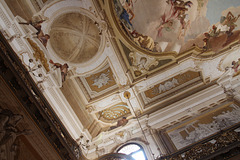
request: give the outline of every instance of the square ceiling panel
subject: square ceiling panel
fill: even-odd
[[[157,84],[153,86],[149,89],[142,92],[140,94],[145,104],[146,105],[153,102],[158,101],[164,100],[172,96],[176,96],[176,94],[180,94],[183,93],[189,89],[193,88],[198,84],[202,83],[201,73],[200,72],[188,71],[187,72],[181,73],[171,78]]]
[[[77,78],[80,80],[81,84],[81,85],[86,91],[91,99],[97,98],[111,93],[118,88],[118,86],[115,80],[115,77],[109,65],[108,64],[102,68],[94,73],[84,76]]]

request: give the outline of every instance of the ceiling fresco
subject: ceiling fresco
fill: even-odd
[[[240,0],[192,0],[188,1],[180,0],[114,0],[114,10],[120,25],[122,29],[131,41],[142,48],[149,51],[160,53],[172,52],[181,53],[195,47],[199,48],[203,51],[211,51],[218,52],[225,47],[239,40],[240,36]]]
[[[78,143],[81,136],[90,142],[90,150],[82,151],[91,156],[97,151],[97,147],[111,151],[105,144],[111,147],[132,139],[145,132],[146,127],[155,135],[162,129],[177,148],[181,149],[198,140],[194,135],[206,131],[200,127],[209,126],[214,123],[213,117],[230,116],[240,111],[239,107],[230,106],[230,104],[216,114],[211,116],[210,111],[227,100],[228,96],[224,89],[229,76],[239,74],[240,54],[240,0],[109,0],[71,0],[48,0],[43,8],[35,18],[44,19],[40,26],[43,32],[50,35],[47,46],[43,45],[36,36],[37,29],[31,24],[26,25],[24,20],[20,17],[14,18],[14,23],[21,33],[21,37],[15,37],[11,43],[15,48],[18,54],[39,88],[47,99],[70,133]],[[234,87],[237,83],[237,76],[232,76],[229,84]],[[195,117],[198,115],[207,113],[206,117]],[[66,63],[68,67],[62,69]],[[11,32],[12,28],[5,31]],[[181,124],[188,127],[182,128]],[[192,120],[192,124],[186,122]]]

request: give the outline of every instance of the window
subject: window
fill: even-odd
[[[147,160],[146,157],[144,150],[143,150],[142,146],[138,145],[140,144],[133,143],[129,143],[131,144],[127,144],[118,149],[118,151],[116,152],[126,154],[131,156],[136,160]]]

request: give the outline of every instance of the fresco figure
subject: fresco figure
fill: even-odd
[[[240,64],[240,57],[236,63],[236,61],[232,61],[232,68],[236,73],[238,70],[238,68]]]
[[[213,25],[211,30],[208,32],[204,33],[205,38],[203,40],[204,43],[203,48],[204,50],[208,50],[210,47],[210,42],[209,41],[211,37],[215,37],[219,36],[220,32],[221,34],[220,30],[221,29],[219,29],[214,25]]]
[[[203,45],[203,50],[206,51],[210,48],[209,37],[208,39],[207,37],[203,39],[204,44]]]
[[[211,30],[209,32],[209,36],[212,37],[216,37],[220,34],[220,30],[217,30],[217,27],[214,25],[213,25]]]
[[[133,4],[132,0],[116,0],[115,3],[115,8],[120,19],[123,24],[127,29],[128,30],[132,32],[133,31],[132,22],[131,23],[132,19],[136,16],[135,15],[133,11]]]
[[[117,128],[121,126],[125,126],[128,122],[127,118],[126,117],[122,117],[122,119],[118,120],[117,125],[116,126],[112,126],[108,129],[111,130]]]
[[[175,0],[175,2],[173,4],[173,11],[171,16],[173,17],[177,16],[178,20],[181,22],[182,26],[183,29],[184,27],[184,20],[186,17],[186,11],[188,11],[188,8],[187,7],[191,8],[190,7],[192,6],[192,2],[190,1],[185,2],[182,0]]]
[[[140,46],[144,48],[149,50],[153,50],[155,46],[155,43],[153,39],[149,36],[144,35],[137,33],[139,32],[134,31],[133,33],[132,31],[132,34],[134,42],[135,42]]]
[[[169,132],[168,134],[177,149],[180,149],[205,138],[218,132],[222,130],[227,127],[229,127],[235,124],[239,123],[239,119],[240,109],[237,105],[233,104],[232,104],[228,106],[230,107],[227,111],[223,111],[220,113],[214,116],[208,118],[213,119],[206,123],[206,118],[200,119],[196,121],[194,121],[189,125],[184,126],[186,127],[181,127],[175,130]],[[180,133],[185,133],[186,135],[182,136],[184,135]]]
[[[173,27],[173,20],[172,19],[168,20],[166,20],[166,15],[164,14],[161,18],[162,23],[159,24],[161,25],[157,28],[158,32],[158,36],[161,37],[162,35],[162,30],[165,29],[165,31],[169,31],[168,32],[172,31]]]
[[[117,127],[124,126],[128,123],[128,119],[127,121],[126,117],[122,117],[122,119],[120,120],[118,120],[117,125]]]
[[[145,65],[147,62],[147,58],[143,57],[141,57],[139,63],[140,64],[137,64],[138,69],[141,71],[144,70],[142,71],[146,70]]]
[[[130,21],[129,15],[125,9],[123,9],[123,11],[120,16],[120,19],[125,20],[127,23],[128,24],[132,26],[131,19]]]
[[[158,29],[158,36],[160,37],[162,36],[161,32],[164,25],[167,24],[169,25],[167,26],[172,26],[174,20],[178,20],[180,22],[181,26],[179,35],[183,34],[182,33],[182,30],[184,30],[184,36],[186,31],[188,24],[189,26],[190,20],[186,21],[187,16],[186,11],[188,11],[188,6],[189,8],[191,7],[193,3],[190,1],[185,2],[182,0],[170,0],[166,1],[170,6],[170,10],[165,12],[164,13],[161,17],[160,27]]]
[[[224,16],[221,17],[221,21],[220,21],[223,26],[227,25],[225,26],[229,27],[229,30],[225,32],[230,36],[234,33],[231,32],[238,26],[234,23],[236,23],[240,16],[240,14],[236,17],[229,11],[226,17]]]
[[[203,40],[204,44],[203,45],[203,50],[207,51],[205,50],[211,49],[214,51],[216,51],[218,49],[226,46],[237,39],[239,37],[239,33],[236,32],[236,33],[232,31],[238,26],[235,24],[240,16],[239,14],[236,18],[229,10],[227,16],[222,16],[220,19],[220,23],[218,26],[214,25],[212,27],[209,32],[205,32],[204,34],[205,38]],[[234,35],[234,36],[231,35],[235,34]]]
[[[118,18],[120,18],[121,26],[124,30],[127,36],[138,45],[147,50],[155,52],[164,52],[173,51],[181,53],[187,50],[194,45],[199,47],[204,52],[210,50],[216,52],[233,43],[237,43],[240,38],[239,22],[240,12],[238,9],[240,2],[236,2],[236,6],[232,6],[234,0],[229,1],[229,2],[224,9],[219,6],[223,5],[220,1],[215,3],[207,0],[180,0],[146,1],[124,0],[114,0],[115,8]],[[157,44],[161,49],[156,49]],[[215,17],[222,16],[221,19]],[[134,31],[139,34],[133,34]]]
[[[133,4],[132,0],[120,0],[120,2],[122,5],[122,6],[130,18],[129,17],[130,24],[132,20],[135,16],[135,15],[132,9],[133,9]]]

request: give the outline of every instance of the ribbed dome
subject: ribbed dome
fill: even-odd
[[[78,63],[82,63],[87,61],[94,57],[96,54],[100,45],[100,40],[99,31],[93,20],[92,20],[86,16],[79,13],[68,13],[61,16],[54,21],[51,27],[50,36],[50,42],[53,49],[58,56],[64,60],[69,62]]]

